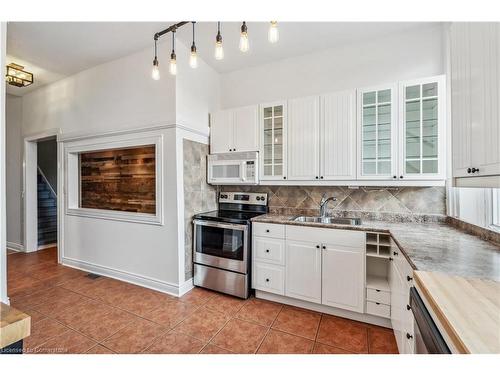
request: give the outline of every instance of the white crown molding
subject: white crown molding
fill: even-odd
[[[210,134],[196,130],[195,130],[183,125],[168,123],[156,123],[129,129],[115,130],[108,131],[102,132],[73,132],[59,135],[58,141],[62,142],[66,142],[89,139],[123,135],[141,133],[145,132],[176,128],[174,129],[181,129],[207,138]]]

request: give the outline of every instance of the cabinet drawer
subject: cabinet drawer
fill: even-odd
[[[367,313],[373,315],[382,316],[380,317],[390,318],[390,306],[385,304],[378,303],[369,301],[367,301],[366,310]]]
[[[388,305],[390,305],[390,292],[384,291],[383,291],[376,289],[367,288],[367,294],[366,299],[373,302],[376,302]]]
[[[281,266],[266,264],[255,262],[254,265],[252,280],[252,287],[258,290],[265,291],[281,295],[284,295],[284,268]]]
[[[276,264],[280,265],[284,265],[284,246],[285,242],[284,240],[258,237],[254,237],[253,249],[254,257],[255,261]]]
[[[285,235],[285,226],[280,224],[257,223],[253,223],[252,226],[253,235],[257,236],[284,239]]]
[[[346,230],[330,228],[319,228],[303,226],[287,225],[286,228],[286,236],[287,240],[315,242],[319,244],[326,244],[335,246],[335,248],[340,250],[345,249],[356,249],[360,252],[364,252],[365,246],[365,233],[361,231]]]

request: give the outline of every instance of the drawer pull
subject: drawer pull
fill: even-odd
[[[382,290],[378,289],[374,289],[377,291],[375,292],[380,292]]]
[[[375,305],[380,305],[380,303],[378,302],[374,302],[377,304]]]
[[[266,233],[269,233],[271,231],[268,229],[266,229]]]
[[[413,337],[411,334],[407,333],[406,334],[407,339],[412,339]]]
[[[266,278],[266,282],[269,282],[271,280],[268,278]]]
[[[399,253],[394,251],[393,254],[395,256],[399,255],[397,254]]]
[[[411,308],[411,306],[407,304],[407,307],[406,305],[407,310],[410,310]]]
[[[407,276],[407,281],[409,281],[413,280],[413,278],[409,276]]]
[[[266,249],[265,252],[268,253],[271,251],[268,249]]]

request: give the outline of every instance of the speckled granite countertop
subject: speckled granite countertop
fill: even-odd
[[[362,225],[357,226],[334,224],[302,223],[293,221],[295,216],[284,216],[268,214],[259,216],[252,219],[253,222],[258,222],[331,228],[368,231],[388,232],[401,249],[414,268],[423,271],[442,272],[448,274],[466,277],[473,277],[500,281],[500,247],[490,242],[482,240],[476,236],[465,233],[443,222],[432,222],[428,223],[410,222],[400,223],[378,220],[362,220]]]

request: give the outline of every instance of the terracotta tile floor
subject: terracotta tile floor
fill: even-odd
[[[27,353],[86,353],[99,354],[122,353],[196,353],[219,354],[244,353],[308,353],[331,354],[368,353],[398,353],[392,330],[280,304],[252,298],[245,301],[196,287],[180,299],[130,284],[103,277],[89,279],[84,272],[57,264],[57,255],[55,247],[29,254],[9,252],[7,259],[8,267],[8,289],[12,305],[30,314],[32,318],[32,335],[24,341]]]

